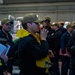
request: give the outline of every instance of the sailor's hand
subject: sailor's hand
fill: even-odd
[[[6,62],[8,61],[8,57],[4,54],[6,54],[6,50],[4,50],[0,56],[4,59],[5,63]]]
[[[48,50],[48,53],[49,57],[54,57],[54,55],[52,51],[53,50]]]

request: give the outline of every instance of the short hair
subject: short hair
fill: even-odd
[[[66,27],[67,29],[71,27],[73,28],[74,27],[70,24],[69,23]]]
[[[25,29],[27,29],[27,23],[22,23],[22,27]]]
[[[52,26],[57,26],[59,29],[59,25],[60,24],[56,23]]]

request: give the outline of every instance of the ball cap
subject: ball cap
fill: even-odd
[[[41,23],[40,22],[42,21],[38,19],[37,15],[36,15],[32,13],[28,14],[26,14],[21,21],[22,21],[22,23],[35,22]]]
[[[44,20],[49,20],[50,21],[51,20],[50,17],[46,16]]]
[[[4,24],[11,23],[12,25],[12,23],[8,18],[4,18],[3,20],[2,18],[1,24],[3,25]]]

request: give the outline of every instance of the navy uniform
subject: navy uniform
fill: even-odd
[[[8,66],[8,72],[12,73],[12,66],[13,62],[12,64],[13,60],[12,57],[13,59],[13,48],[14,42],[13,44],[11,33],[10,35],[9,31],[5,33],[6,32],[2,29],[0,29],[0,43],[4,44],[5,46],[6,44],[10,45],[10,49],[8,53],[7,52],[8,60],[7,64]],[[5,18],[4,20],[3,18],[2,22],[1,20],[2,26],[8,24],[6,23],[11,23],[9,22],[11,21]],[[12,24],[10,24],[10,25],[11,25]]]

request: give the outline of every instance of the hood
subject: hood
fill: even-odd
[[[28,36],[30,34],[27,30],[23,29],[19,30],[18,30],[16,34],[16,37],[23,38],[24,36]]]

